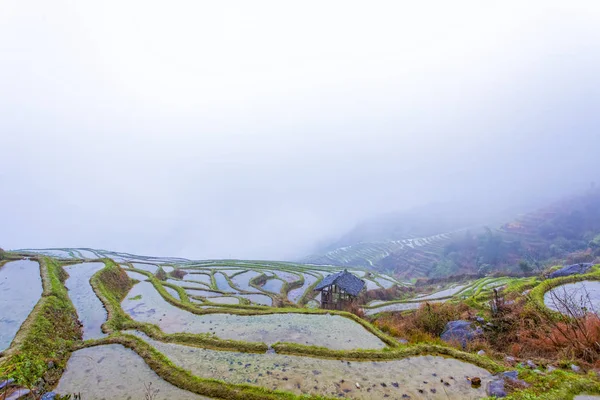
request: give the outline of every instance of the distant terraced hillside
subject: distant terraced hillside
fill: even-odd
[[[341,266],[356,266],[370,268],[382,271],[393,271],[396,275],[404,277],[414,277],[425,276],[431,267],[441,256],[445,245],[449,243],[460,231],[438,234],[432,236],[405,238],[396,240],[373,242],[363,242],[334,249],[321,255],[315,255],[305,258],[303,262],[315,264],[325,264]]]

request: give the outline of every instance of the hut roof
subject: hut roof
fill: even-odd
[[[320,291],[325,288],[335,284],[336,285],[347,293],[353,296],[357,296],[363,288],[365,286],[365,282],[351,273],[346,270],[344,270],[326,277],[316,286],[314,290]]]

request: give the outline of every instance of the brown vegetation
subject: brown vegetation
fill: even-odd
[[[174,269],[174,270],[170,272],[170,276],[171,276],[178,279],[183,279],[187,273],[187,272],[181,269]]]
[[[358,296],[357,300],[359,304],[366,304],[371,301],[378,300],[385,301],[396,300],[411,297],[415,294],[415,290],[413,286],[398,286],[396,285],[386,289],[380,288],[363,292]]]
[[[597,313],[584,309],[566,295],[551,294],[555,302],[565,313],[561,314],[551,311],[532,302],[526,303],[525,298],[515,302],[504,302],[500,299],[492,310],[491,328],[486,331],[486,338],[490,346],[496,350],[520,358],[534,358],[557,362],[566,361],[575,361],[600,368],[600,318]]]
[[[438,337],[443,331],[447,323],[453,320],[462,319],[469,319],[474,315],[473,310],[464,304],[442,303],[424,303],[415,312],[402,314],[403,313],[395,313],[383,314],[374,321],[375,326],[379,328],[383,331],[393,336],[406,339],[411,342],[419,342],[430,341]]]

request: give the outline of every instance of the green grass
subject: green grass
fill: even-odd
[[[558,370],[545,374],[539,374],[535,373],[531,370],[519,368],[519,378],[523,379],[531,385],[529,388],[516,391],[510,394],[505,398],[508,400],[564,400],[573,399],[574,396],[584,393],[589,394],[600,394],[600,383],[593,372],[586,375],[578,374],[568,371]]]
[[[63,284],[68,275],[63,269],[59,262],[48,257],[39,257],[42,274],[43,294],[36,306],[17,334],[6,356],[0,362],[0,375],[14,378],[17,383],[26,387],[32,387],[42,376],[48,387],[52,387],[59,379],[65,367],[71,352],[73,345],[81,341],[82,332],[78,322],[76,311]],[[50,361],[55,365],[50,369]]]

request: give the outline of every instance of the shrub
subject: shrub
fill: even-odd
[[[440,336],[444,330],[447,323],[453,320],[468,318],[472,317],[472,311],[466,304],[441,303],[424,303],[416,311],[408,314],[396,313],[391,313],[382,315],[375,321],[375,325],[382,330],[394,336],[405,338],[412,342],[416,342],[429,341]]]
[[[3,260],[5,257],[5,252],[1,247],[0,249],[0,260]]]
[[[188,273],[183,270],[179,269],[175,269],[169,274],[173,277],[179,279],[183,279],[186,274]]]
[[[165,271],[164,271],[162,267],[159,267],[159,268],[155,275],[156,278],[161,281],[166,281],[167,279],[167,275]]]

